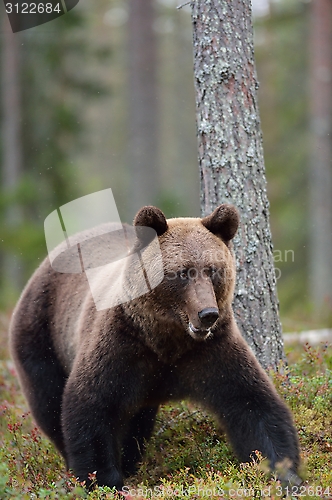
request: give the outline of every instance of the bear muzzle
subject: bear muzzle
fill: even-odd
[[[198,312],[198,316],[200,324],[199,328],[195,327],[190,321],[189,324],[189,332],[192,337],[196,340],[205,340],[212,335],[211,328],[215,324],[219,317],[219,313],[218,309],[213,307],[209,307],[202,310]]]
[[[205,340],[210,337],[212,336],[211,328],[205,329],[196,329],[190,321],[188,331],[189,329],[189,333],[194,340],[196,340],[200,341]]]

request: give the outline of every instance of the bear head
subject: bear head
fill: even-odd
[[[173,331],[184,330],[195,340],[204,340],[211,336],[216,325],[228,319],[232,313],[231,306],[235,281],[235,265],[231,242],[238,228],[239,218],[236,208],[227,204],[222,204],[214,210],[212,214],[203,218],[176,218],[167,220],[161,210],[152,206],[143,207],[137,214],[134,220],[134,224],[139,234],[139,227],[149,227],[155,230],[158,236],[163,263],[164,277],[161,283],[144,297],[144,311],[150,310],[153,320],[163,324]]]

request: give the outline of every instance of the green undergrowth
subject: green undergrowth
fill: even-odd
[[[0,410],[0,499],[101,499],[124,498],[141,500],[147,498],[184,499],[217,498],[251,498],[279,499],[284,494],[295,497],[296,491],[282,491],[279,483],[274,476],[267,475],[268,463],[260,457],[250,464],[241,464],[236,460],[223,435],[218,430],[211,417],[192,405],[185,403],[163,406],[158,415],[155,431],[137,475],[128,479],[122,495],[118,495],[108,488],[99,488],[89,493],[65,469],[63,461],[49,441],[39,432],[32,419],[20,391],[12,364],[7,357],[1,361],[0,378],[1,401]],[[332,348],[324,346],[314,348],[308,346],[290,349],[288,354],[289,366],[272,375],[277,388],[292,410],[300,441],[305,483],[297,492],[301,498],[332,498]]]

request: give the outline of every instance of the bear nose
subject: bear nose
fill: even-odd
[[[219,312],[217,308],[206,308],[204,309],[198,313],[198,316],[201,322],[202,326],[206,328],[210,328],[217,320],[219,317]]]

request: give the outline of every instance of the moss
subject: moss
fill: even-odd
[[[125,493],[131,493],[131,497],[139,500],[143,498],[262,498],[269,499],[281,497],[281,486],[274,476],[265,475],[269,465],[262,457],[250,464],[240,464],[234,457],[224,437],[216,427],[210,415],[188,403],[183,403],[176,405],[165,405],[160,410],[154,434],[148,446],[146,456],[136,476],[127,479]],[[1,500],[38,498],[71,500],[80,498],[97,499],[120,498],[108,488],[99,488],[89,494],[65,469],[64,462],[46,438],[36,428],[27,409],[19,388],[10,362],[2,360],[0,366],[1,413],[0,428],[0,496]],[[325,346],[313,347],[290,349],[291,364],[273,375],[275,385],[292,410],[299,436],[302,453],[303,471],[306,481],[301,498],[320,498],[331,496],[332,474],[332,373],[331,369],[332,349]]]

